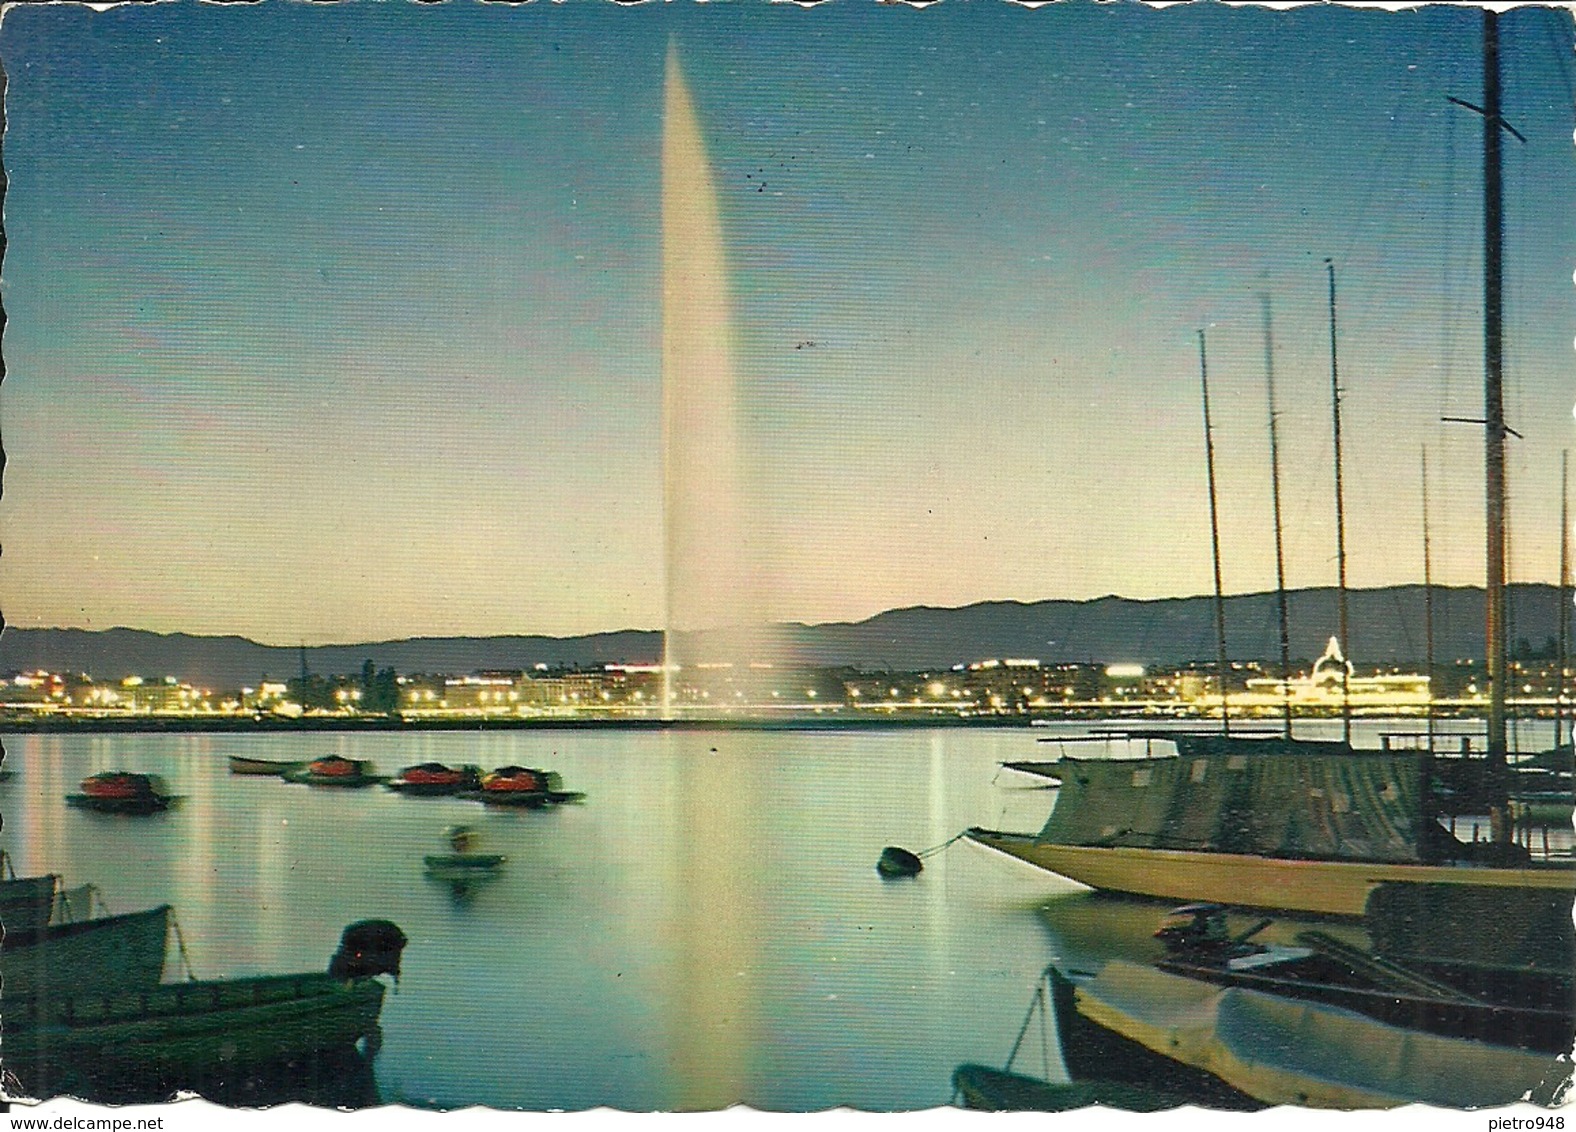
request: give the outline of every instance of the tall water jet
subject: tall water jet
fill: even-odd
[[[739,450],[735,348],[717,194],[691,95],[680,67],[676,46],[671,43],[667,54],[662,162],[663,442],[666,593],[662,705],[664,718],[674,718],[676,675],[685,666],[705,662],[746,672],[751,661],[765,661],[765,609],[749,557],[749,518]]]

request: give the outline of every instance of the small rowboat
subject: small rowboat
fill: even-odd
[[[334,754],[311,762],[285,775],[288,781],[316,786],[349,787],[360,787],[369,786],[385,780],[375,773],[375,768],[370,761],[347,759]]]
[[[80,794],[66,795],[66,802],[74,807],[116,814],[145,815],[165,810],[179,801],[179,797],[168,793],[164,783],[157,776],[117,771],[92,775],[82,781]]]
[[[500,854],[475,852],[478,837],[475,829],[466,825],[455,825],[445,831],[451,853],[424,856],[425,871],[434,878],[454,882],[458,886],[493,877],[506,858]]]
[[[230,773],[238,775],[267,776],[280,777],[300,769],[306,764],[299,761],[283,761],[262,759],[231,755],[228,759]]]
[[[430,854],[424,857],[424,866],[428,872],[446,879],[460,878],[469,879],[485,875],[492,875],[507,859],[504,855],[483,853]]]
[[[426,797],[453,795],[466,790],[475,790],[481,785],[481,773],[478,767],[471,766],[452,768],[440,763],[432,762],[406,768],[394,779],[387,783],[388,788],[411,796]]]

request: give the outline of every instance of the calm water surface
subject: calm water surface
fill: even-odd
[[[386,999],[377,1076],[384,1100],[422,1105],[576,1109],[605,1104],[635,1110],[716,1107],[739,1101],[770,1109],[915,1109],[948,1102],[952,1069],[963,1060],[1002,1064],[1040,970],[1059,954],[1059,937],[1038,910],[1076,887],[963,842],[930,859],[919,879],[884,883],[873,868],[882,846],[934,847],[971,824],[1038,829],[1055,795],[996,764],[1046,754],[1029,729],[879,732],[522,732],[258,736],[172,735],[7,736],[4,845],[22,872],[58,871],[69,884],[95,882],[116,913],[171,902],[199,978],[324,968],[344,925],[367,916],[394,919],[410,937],[401,987]],[[298,760],[331,752],[374,761],[384,774],[421,761],[552,766],[587,802],[554,810],[497,812],[457,799],[409,799],[382,789],[326,790],[228,774],[226,755]],[[84,775],[113,768],[158,773],[186,800],[169,813],[134,820],[80,812],[63,803]],[[463,894],[423,875],[422,854],[443,851],[442,830],[457,821],[477,826],[485,849],[509,856],[502,875]],[[166,979],[184,977],[173,955]]]
[[[1067,728],[632,733],[607,731],[235,736],[189,735],[7,736],[3,842],[21,872],[58,871],[69,884],[96,883],[114,912],[172,903],[199,978],[323,969],[344,925],[367,916],[394,919],[410,937],[400,989],[385,1000],[376,1073],[384,1101],[439,1107],[693,1109],[740,1103],[781,1110],[925,1108],[949,1102],[951,1072],[961,1062],[1004,1063],[1040,972],[1050,962],[1093,967],[1111,956],[1153,956],[1157,905],[1095,897],[1074,885],[964,842],[930,858],[919,879],[883,882],[873,868],[882,846],[936,847],[970,825],[1038,830],[1056,798],[1035,779],[997,768],[1002,760],[1056,756],[1036,739],[1088,729]],[[544,811],[495,811],[458,799],[409,799],[382,789],[317,789],[228,773],[226,755],[300,760],[333,752],[374,762],[386,775],[421,761],[554,767],[587,802]],[[85,774],[114,769],[161,773],[186,801],[171,812],[137,820],[80,812],[63,804]],[[479,828],[484,849],[508,855],[503,874],[462,894],[423,874],[423,854],[444,851],[443,829],[461,821]],[[1044,1052],[1031,1040],[1021,1068],[1064,1080],[1053,1033]],[[1377,747],[1377,732],[1417,725],[1363,724],[1357,744]],[[1338,736],[1338,723],[1299,728],[1307,737]],[[1282,919],[1264,938],[1293,934],[1300,925]],[[173,954],[165,979],[184,976]]]

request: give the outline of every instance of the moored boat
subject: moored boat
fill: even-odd
[[[1522,846],[1459,842],[1425,808],[1426,757],[1415,752],[1356,752],[1339,745],[1272,744],[1246,748],[1224,741],[1190,747],[1188,756],[1118,760],[1063,758],[1058,765],[1061,787],[1049,819],[1038,835],[971,828],[969,839],[1094,888],[1149,897],[1354,917],[1363,916],[1369,896],[1381,884],[1411,883],[1547,890],[1570,902],[1576,895],[1576,861],[1534,859]]]
[[[1113,1069],[1177,1083],[1186,1091],[1224,1091],[1224,1097],[1259,1104],[1341,1109],[1388,1108],[1414,1103],[1456,1108],[1498,1106],[1526,1100],[1547,1105],[1561,1095],[1572,1073],[1566,1058],[1397,1027],[1344,1008],[1236,987],[1224,987],[1116,959],[1094,976],[1075,978],[1053,971],[1059,1035],[1070,1072],[1078,1078],[1080,1068]]]
[[[92,1100],[159,1100],[177,1089],[219,1094],[243,1084],[248,1076],[286,1062],[301,1077],[308,1073],[311,1060],[362,1043],[374,1048],[379,1038],[377,1025],[385,990],[377,975],[397,975],[405,936],[389,921],[364,921],[347,928],[327,972],[187,982],[126,990],[80,984],[68,993],[12,1002],[0,1018],[8,1070],[27,1096],[42,1098],[68,1093]]]
[[[562,790],[560,777],[556,772],[511,765],[502,767],[482,776],[479,790],[467,792],[462,796],[492,805],[517,806],[536,808],[582,800],[584,793]]]
[[[388,788],[411,796],[424,797],[447,796],[479,788],[481,784],[481,771],[473,766],[454,768],[438,762],[429,762],[403,769],[395,778],[387,783]]]
[[[273,760],[232,755],[227,758],[230,774],[241,775],[266,776],[280,777],[299,770],[306,764],[301,761],[291,761]]]
[[[74,807],[115,814],[145,815],[165,810],[179,801],[179,796],[170,794],[163,780],[154,775],[117,771],[92,775],[82,781],[79,794],[67,795],[66,802]]]
[[[1192,905],[1172,913],[1171,921],[1155,934],[1165,942],[1168,954],[1155,964],[1159,970],[1222,986],[1238,987],[1349,1010],[1407,1030],[1553,1054],[1568,1053],[1576,1037],[1576,999],[1572,995],[1570,979],[1510,966],[1478,967],[1424,960],[1399,961],[1373,954],[1318,930],[1298,932],[1295,946],[1250,942],[1270,921],[1263,921],[1235,937],[1226,928],[1225,909],[1215,905]]]
[[[47,924],[25,933],[9,928],[0,942],[0,970],[7,1011],[18,1001],[31,997],[68,995],[87,987],[99,993],[146,989],[157,985],[164,969],[166,936],[171,918],[169,905],[140,912],[86,919],[71,923]]]
[[[439,879],[457,882],[466,882],[494,877],[506,859],[502,854],[476,852],[477,833],[469,826],[459,825],[446,830],[446,836],[451,852],[446,854],[432,854],[424,857],[425,870],[429,875]]]
[[[365,787],[384,781],[376,772],[374,765],[369,760],[354,760],[335,755],[330,755],[309,762],[284,776],[287,781],[314,786],[341,787]]]

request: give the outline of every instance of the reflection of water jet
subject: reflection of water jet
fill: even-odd
[[[747,672],[750,661],[767,661],[764,608],[749,557],[749,522],[737,424],[738,383],[718,198],[691,96],[678,62],[676,47],[670,46],[667,61],[662,159],[663,433],[666,594],[662,698],[663,718],[673,718],[680,698],[675,680],[685,667],[730,665]]]

